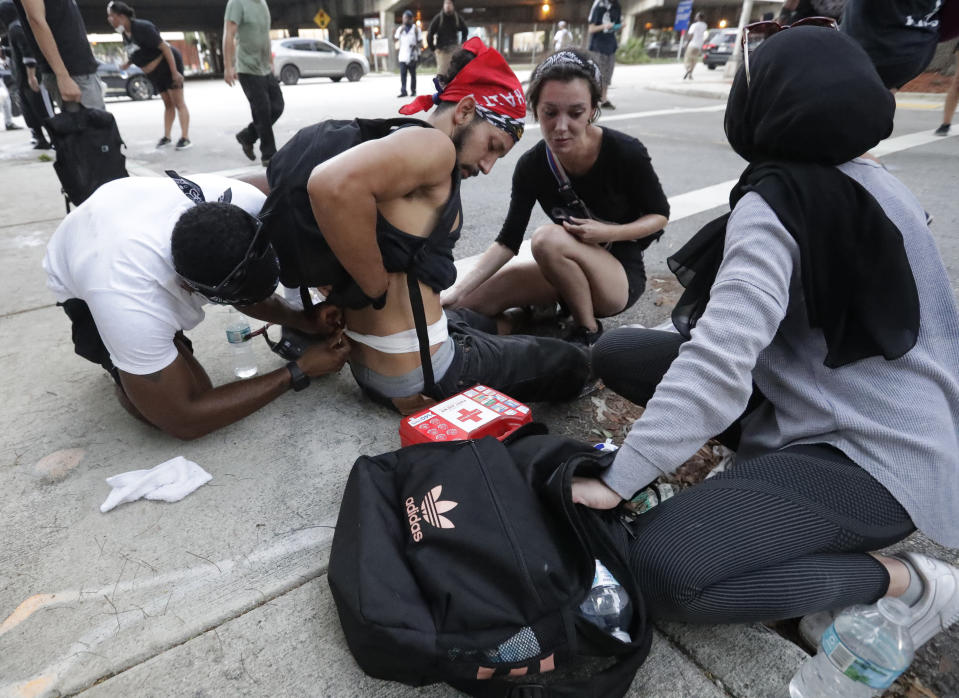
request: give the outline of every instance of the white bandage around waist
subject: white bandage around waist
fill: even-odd
[[[412,353],[420,350],[415,328],[385,336],[371,335],[354,332],[348,329],[344,333],[349,339],[363,344],[379,352],[390,354]],[[439,321],[427,326],[428,343],[431,347],[444,342],[448,339],[447,317],[444,311]]]

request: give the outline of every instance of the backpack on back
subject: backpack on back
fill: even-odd
[[[572,475],[597,475],[611,460],[586,444],[544,434],[545,428],[535,423],[522,428],[502,443],[491,436],[480,440],[415,445],[375,457],[360,457],[354,465],[346,487],[331,550],[328,578],[349,648],[365,673],[417,686],[443,681],[473,696],[584,696],[616,698],[626,693],[651,644],[643,600],[625,558],[627,531],[614,512],[599,512],[571,504]],[[596,558],[603,562],[629,594],[633,611],[629,644],[618,640],[580,616],[578,610],[593,582]],[[613,657],[612,665],[586,679],[546,680],[545,672],[580,666],[591,657]]]
[[[114,116],[105,110],[92,109],[77,105],[77,109],[65,110],[47,119],[45,123],[56,152],[54,167],[66,198],[68,213],[71,205],[78,206],[103,184],[113,180],[129,176],[125,166],[125,157],[122,151],[123,144]]]

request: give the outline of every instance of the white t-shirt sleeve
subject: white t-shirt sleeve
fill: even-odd
[[[115,366],[122,371],[136,375],[146,375],[160,371],[174,362],[178,355],[173,339],[179,328],[166,319],[167,313],[157,311],[155,298],[148,304],[131,294],[118,294],[114,291],[104,292],[90,291],[86,299],[98,330]]]

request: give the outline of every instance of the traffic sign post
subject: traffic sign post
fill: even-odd
[[[680,0],[677,9],[673,27],[675,31],[680,31],[680,37],[677,52],[677,60],[681,57],[683,45],[683,39],[688,28],[692,10],[693,0]]]
[[[329,26],[331,19],[330,15],[325,11],[323,9],[319,9],[313,18],[313,22],[321,29],[325,29]]]

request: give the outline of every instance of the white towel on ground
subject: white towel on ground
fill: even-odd
[[[122,503],[134,501],[142,497],[149,499],[173,502],[179,501],[212,478],[210,474],[197,464],[179,456],[149,469],[130,471],[107,478],[106,481],[113,489],[100,507],[101,512],[105,513]]]

